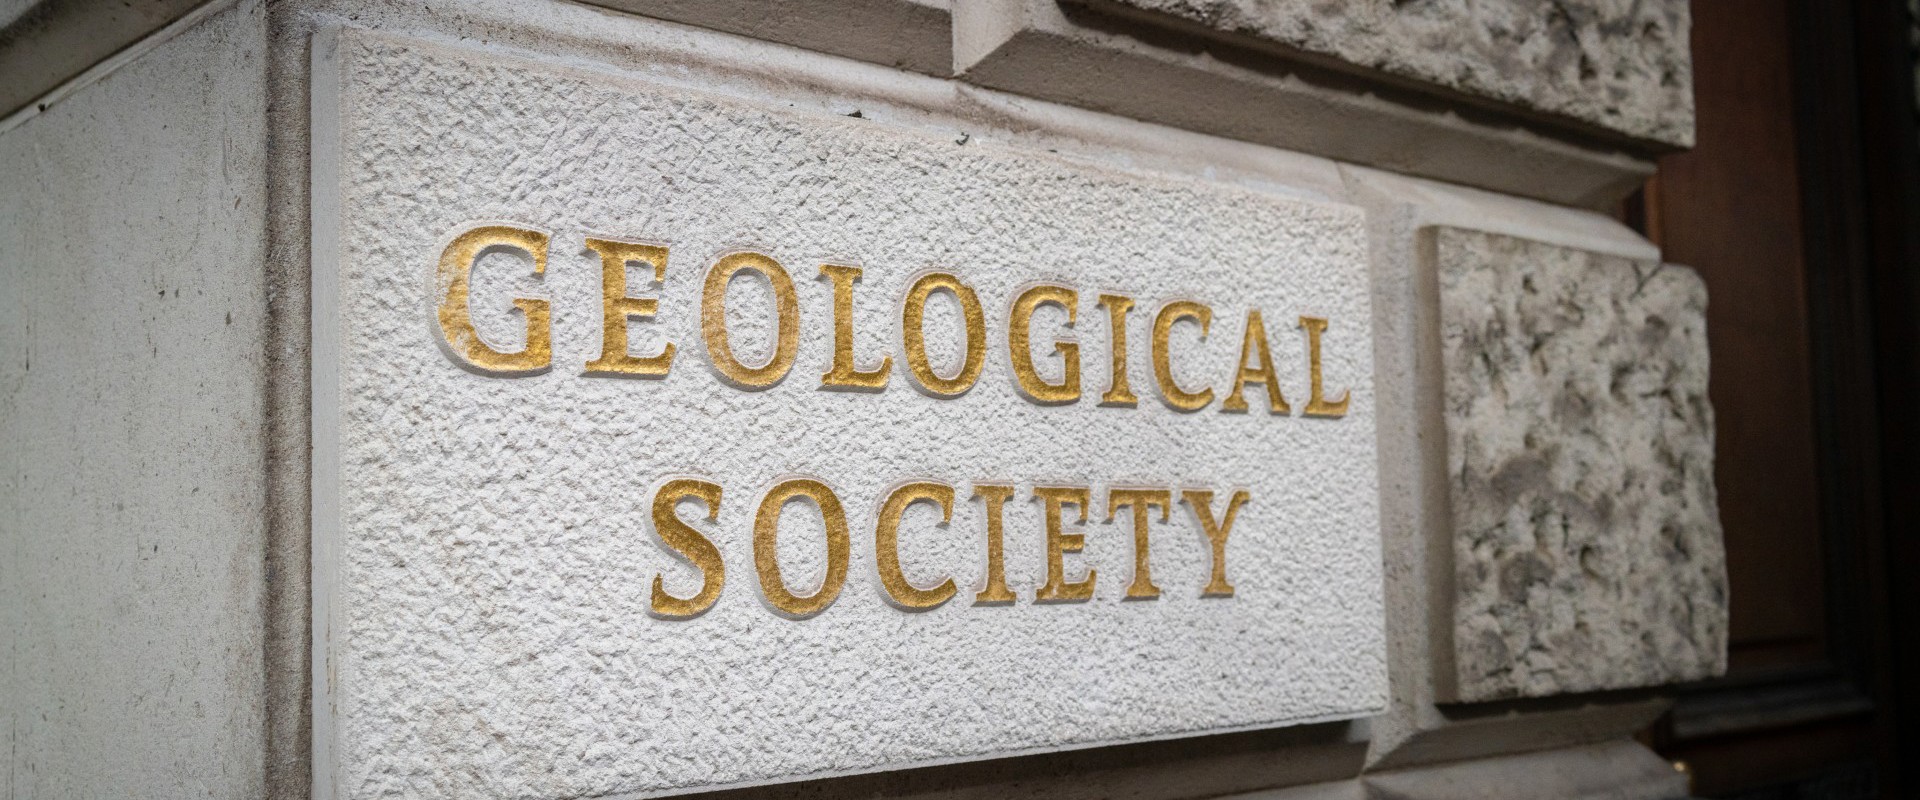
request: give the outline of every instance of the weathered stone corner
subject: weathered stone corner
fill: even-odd
[[[1703,283],[1686,267],[1628,259],[1474,231],[1437,227],[1432,234],[1439,279],[1449,486],[1455,562],[1454,701],[1470,702],[1666,684],[1712,676],[1725,670],[1728,611],[1725,560],[1713,481],[1713,446]]]

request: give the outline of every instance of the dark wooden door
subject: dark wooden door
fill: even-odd
[[[1667,158],[1629,214],[1673,261],[1699,269],[1709,288],[1708,321],[1716,434],[1716,481],[1727,546],[1731,607],[1729,670],[1724,679],[1689,688],[1652,736],[1663,753],[1688,764],[1701,797],[1861,798],[1914,796],[1910,746],[1903,748],[1902,654],[1912,635],[1909,528],[1919,487],[1910,482],[1912,371],[1914,304],[1915,161],[1912,21],[1900,0],[1802,4],[1779,0],[1701,0],[1692,4],[1697,146]]]

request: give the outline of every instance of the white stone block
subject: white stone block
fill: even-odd
[[[1365,716],[1386,706],[1366,244],[1359,210],[1167,175],[1111,169],[842,117],[801,114],[503,54],[345,30],[315,44],[315,505],[319,792],[337,795],[633,796]],[[844,588],[826,611],[802,620],[773,612],[757,579],[750,528],[761,492],[792,473],[822,479],[845,504],[852,549]],[[794,368],[777,386],[747,392],[718,378],[700,332],[701,276],[722,252],[763,251],[793,275],[799,320]],[[522,252],[485,255],[474,270],[472,312],[482,340],[502,352],[522,347],[528,330],[510,300],[539,297],[551,305],[552,367],[510,378],[463,369],[438,343],[436,265],[450,236],[495,219],[551,235],[543,279]],[[955,399],[921,393],[903,365],[901,293],[927,269],[951,270],[979,294],[988,340],[979,383]],[[1259,386],[1246,389],[1252,413],[1178,412],[1159,401],[1148,347],[1155,310],[1177,298],[1211,305],[1210,336],[1183,322],[1169,351],[1180,384],[1229,391],[1248,310],[1260,309],[1290,415],[1269,415]],[[639,381],[582,374],[601,349],[601,269],[587,235],[649,241],[670,248],[663,281],[631,268],[628,294],[658,298],[658,315],[630,323],[634,355],[678,348],[668,377]],[[1151,563],[1159,599],[1122,601],[1135,562],[1129,511],[1105,523],[1109,488],[1214,489],[1216,513],[1235,489],[1249,492],[1226,549],[1233,597],[1202,597],[1212,555],[1191,508],[1153,519]],[[727,571],[712,610],[687,621],[652,614],[650,582],[691,595],[701,576],[656,539],[648,509],[655,486],[674,475],[699,475],[724,487],[717,521],[684,504],[679,513],[716,543]],[[1043,407],[1016,391],[1006,336],[1012,297],[1037,280],[1079,290],[1077,325],[1052,308],[1036,314],[1034,358],[1046,380],[1060,378],[1059,334],[1080,344],[1084,392],[1077,403]],[[875,514],[883,494],[905,480],[940,480],[958,489],[951,524],[916,506],[900,529],[906,579],[924,588],[951,576],[959,596],[935,609],[910,614],[889,601],[876,575]],[[1066,577],[1098,574],[1092,599],[1036,604],[1047,554],[1034,485],[1090,486],[1085,553],[1067,555]],[[894,358],[883,392],[821,391],[832,354],[832,286],[814,276],[825,261],[862,266],[853,309],[860,366]],[[1005,566],[1016,603],[976,605],[985,565],[982,504],[965,496],[985,480],[1019,487],[1005,509]],[[811,505],[791,505],[781,521],[777,562],[797,592],[823,580],[822,526]],[[750,364],[774,347],[766,282],[741,278],[726,303],[735,347]],[[1138,407],[1104,407],[1110,335],[1099,292],[1131,295],[1129,372]],[[1345,416],[1309,419],[1308,339],[1299,316],[1329,319],[1321,353],[1328,396],[1351,392]],[[951,303],[928,303],[929,358],[948,372],[962,352]]]

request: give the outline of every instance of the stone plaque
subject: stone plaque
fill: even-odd
[[[1199,181],[1095,167],[950,136],[661,87],[619,75],[352,31],[316,42],[314,131],[316,762],[323,796],[642,796],[1370,715],[1387,703],[1365,242],[1358,210]]]

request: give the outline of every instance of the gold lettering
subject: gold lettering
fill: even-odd
[[[1126,323],[1127,316],[1134,306],[1134,300],[1123,295],[1101,294],[1098,298],[1098,305],[1107,309],[1109,318],[1110,357],[1111,361],[1109,386],[1101,398],[1100,405],[1106,407],[1136,407],[1139,399],[1130,389],[1128,374],[1128,349]]]
[[[1212,555],[1212,570],[1209,582],[1202,590],[1202,597],[1232,597],[1235,590],[1226,578],[1226,545],[1238,511],[1249,498],[1249,494],[1244,490],[1237,491],[1232,495],[1222,520],[1217,522],[1211,507],[1213,492],[1206,490],[1187,490],[1182,492],[1184,502],[1190,507],[1211,545]]]
[[[1080,397],[1080,370],[1079,345],[1073,341],[1055,339],[1054,352],[1060,355],[1063,365],[1063,378],[1059,384],[1046,383],[1036,371],[1031,352],[1031,316],[1039,306],[1051,304],[1059,306],[1067,312],[1067,326],[1072,327],[1077,319],[1077,293],[1066,287],[1042,284],[1031,287],[1017,297],[1011,309],[1008,332],[1009,351],[1017,388],[1032,402],[1042,405],[1060,405],[1075,403]]]
[[[1290,413],[1290,408],[1283,396],[1272,361],[1262,319],[1258,310],[1251,310],[1248,314],[1238,369],[1230,391],[1222,402],[1221,411],[1245,413],[1249,407],[1242,395],[1246,384],[1257,382],[1264,384],[1271,415],[1285,415]],[[1257,359],[1257,366],[1248,366],[1249,357]]]
[[[850,538],[844,510],[839,499],[823,482],[808,478],[792,478],[776,484],[762,500],[756,513],[754,528],[754,556],[760,584],[765,597],[777,610],[792,617],[802,619],[819,614],[834,602],[845,581],[849,558]],[[827,553],[826,573],[819,589],[812,596],[796,596],[789,591],[781,574],[777,558],[777,528],[783,508],[790,500],[812,500],[821,514],[825,525]]]
[[[700,590],[691,598],[680,598],[666,593],[662,576],[656,573],[652,585],[652,611],[659,616],[678,619],[690,618],[706,612],[717,600],[724,586],[725,572],[721,554],[712,542],[677,516],[676,504],[685,497],[697,498],[706,504],[708,521],[716,521],[723,489],[717,484],[697,479],[675,479],[661,486],[653,498],[652,518],[656,535],[701,572],[703,582]]]
[[[526,321],[526,344],[519,352],[503,353],[490,347],[481,339],[470,318],[470,274],[474,262],[489,250],[514,249],[527,253],[533,260],[533,275],[543,276],[547,261],[548,235],[538,231],[506,225],[481,225],[463,232],[447,245],[438,264],[437,282],[443,298],[436,314],[448,353],[467,366],[488,373],[503,375],[528,375],[543,372],[551,366],[551,347],[548,302],[539,299],[515,298],[512,303],[522,312]]]
[[[965,393],[972,387],[984,367],[986,346],[985,322],[980,303],[974,291],[952,274],[935,272],[922,275],[908,290],[903,309],[904,353],[910,372],[924,390],[936,396],[955,397]],[[928,361],[923,326],[925,304],[929,296],[935,291],[946,291],[953,295],[961,305],[966,338],[966,356],[960,369],[951,378],[943,378],[935,373]]]
[[[1069,582],[1064,579],[1063,554],[1078,553],[1084,550],[1084,533],[1062,531],[1062,505],[1067,504],[1076,505],[1080,524],[1087,523],[1090,489],[1086,487],[1054,486],[1036,486],[1032,493],[1044,502],[1048,577],[1046,584],[1036,593],[1036,602],[1071,602],[1087,600],[1093,596],[1097,575],[1094,569],[1088,567],[1083,580]]]
[[[1172,503],[1170,491],[1151,489],[1110,489],[1106,522],[1112,522],[1119,507],[1123,505],[1131,509],[1134,539],[1134,574],[1125,596],[1131,599],[1154,599],[1160,595],[1160,589],[1152,583],[1149,551],[1149,536],[1150,512],[1153,507],[1159,507],[1161,520],[1164,524],[1169,518],[1169,507]]]
[[[877,391],[886,387],[892,363],[891,356],[883,356],[877,367],[871,370],[862,370],[857,367],[854,353],[853,288],[863,272],[860,268],[833,264],[822,264],[819,272],[833,283],[834,349],[831,369],[822,376],[822,385],[827,388]]]
[[[1348,412],[1351,390],[1344,391],[1338,401],[1328,401],[1324,399],[1322,382],[1321,337],[1329,325],[1326,319],[1302,316],[1299,325],[1307,331],[1310,369],[1310,399],[1303,411],[1303,416],[1322,417],[1342,417]]]
[[[1200,327],[1200,337],[1203,341],[1208,334],[1212,313],[1209,307],[1193,301],[1174,301],[1163,306],[1156,316],[1153,327],[1151,349],[1156,380],[1163,401],[1173,410],[1191,413],[1203,408],[1213,400],[1213,391],[1210,386],[1197,392],[1186,391],[1177,384],[1173,376],[1170,353],[1170,331],[1180,320],[1193,319]]]
[[[720,258],[709,270],[704,282],[702,302],[702,331],[710,361],[722,378],[741,389],[763,390],[778,384],[792,367],[798,348],[799,314],[796,294],[791,277],[779,263],[770,257],[755,252],[736,252]],[[726,317],[726,296],[732,277],[743,270],[756,272],[766,277],[773,291],[777,318],[777,333],[774,351],[762,366],[750,367],[736,360],[730,345]]]
[[[908,582],[900,565],[898,547],[898,528],[902,515],[909,506],[917,502],[932,502],[942,510],[943,518],[939,525],[945,528],[952,520],[954,489],[946,484],[935,482],[913,482],[898,487],[887,496],[878,517],[875,536],[876,562],[882,586],[890,598],[904,609],[918,611],[936,608],[950,600],[957,590],[952,578],[947,578],[933,588],[921,589]]]
[[[987,552],[987,574],[984,588],[976,594],[975,605],[1002,605],[1014,603],[1016,596],[1006,583],[1004,563],[1003,509],[1005,502],[1014,495],[1014,486],[1005,484],[987,484],[975,483],[973,497],[981,498],[985,504]]]
[[[665,377],[675,354],[675,344],[667,342],[657,356],[633,357],[627,352],[630,320],[653,318],[657,313],[657,299],[629,297],[627,293],[627,266],[631,263],[646,263],[653,267],[655,281],[664,280],[668,249],[660,246],[587,237],[586,246],[600,255],[603,275],[603,351],[599,358],[585,364],[588,373],[649,377]]]

